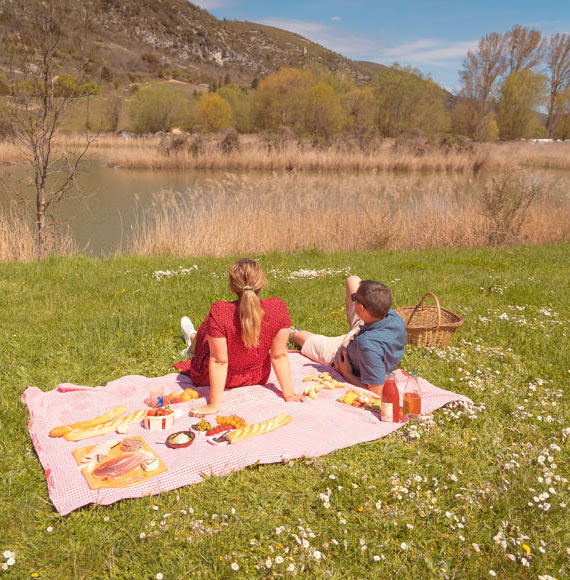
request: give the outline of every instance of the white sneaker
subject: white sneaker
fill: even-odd
[[[194,326],[189,317],[185,316],[181,320],[181,328],[184,338],[185,343],[190,346],[192,339],[197,332]]]

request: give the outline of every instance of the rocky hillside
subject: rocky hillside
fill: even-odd
[[[359,82],[367,82],[377,64],[351,61],[296,34],[275,28],[247,22],[220,20],[187,0],[84,0],[81,4],[89,15],[91,71],[95,81],[98,76],[117,82],[132,80],[133,75],[151,75],[197,82],[209,82],[227,76],[239,83],[249,83],[255,78],[261,78],[283,66],[319,66],[331,70],[345,70]],[[0,50],[10,35],[9,22],[15,3],[11,0],[0,0]],[[70,40],[66,51],[61,51],[60,68],[64,69],[74,59],[73,44]],[[79,29],[79,21],[64,25],[70,36]],[[36,0],[17,0],[20,6],[30,4]]]

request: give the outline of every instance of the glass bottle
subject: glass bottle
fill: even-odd
[[[419,384],[417,373],[410,373],[407,380],[403,398],[403,412],[405,418],[412,419],[421,415],[421,390]]]
[[[400,411],[399,392],[397,387],[394,373],[386,373],[385,382],[382,390],[381,409],[381,420],[389,422],[400,422]]]

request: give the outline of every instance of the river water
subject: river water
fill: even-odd
[[[248,183],[248,195],[255,196],[256,183],[264,192],[283,177],[275,173],[250,171],[237,174],[224,171],[134,170],[108,167],[91,161],[79,177],[80,193],[62,201],[54,209],[59,222],[68,225],[81,253],[96,255],[109,255],[126,248],[126,241],[139,216],[157,204],[157,195],[163,190],[196,196],[197,191],[204,198],[222,190],[227,196],[234,182],[238,188],[245,178]],[[295,184],[295,191],[317,191],[325,197],[338,195],[340,191],[364,191],[368,194],[384,196],[391,205],[401,203],[400,191],[409,197],[429,195],[437,205],[442,186],[460,193],[478,180],[471,175],[429,174],[405,174],[389,173],[374,175],[362,175],[338,173],[303,173],[286,179]],[[0,187],[0,205],[6,205],[18,195],[27,201],[33,210],[33,195],[31,187],[26,184],[27,175],[24,167],[0,167],[0,176],[11,186],[10,190]],[[566,209],[570,211],[569,172],[542,171],[536,173],[538,179],[547,178],[557,183],[556,195]],[[223,189],[215,185],[224,182]]]

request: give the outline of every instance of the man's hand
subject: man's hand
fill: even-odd
[[[347,348],[341,347],[337,353],[333,365],[346,381],[352,385],[367,389],[369,387],[361,381],[358,377],[354,375],[348,356]]]
[[[346,348],[341,347],[337,353],[334,361],[333,365],[340,373],[344,378],[348,380],[353,374],[351,365],[348,356]]]

